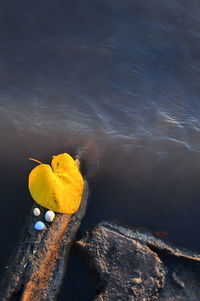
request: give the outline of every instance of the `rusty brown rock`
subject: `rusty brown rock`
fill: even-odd
[[[44,221],[45,209],[37,205],[41,211],[40,217],[37,217],[32,214],[34,206],[31,210],[18,243],[8,263],[4,268],[4,272],[0,284],[0,301],[10,300],[15,297],[19,300],[26,301],[50,301],[55,300],[59,292],[61,286],[65,271],[69,253],[74,237],[80,225],[81,220],[85,212],[86,208],[88,193],[88,185],[85,179],[82,201],[79,209],[74,215],[61,214],[57,213],[52,223],[45,222],[46,226],[44,230],[38,231],[34,229],[34,225],[42,216]]]
[[[116,300],[145,301],[157,300],[162,301],[200,301],[200,288],[199,284],[200,268],[200,256],[185,250],[181,250],[162,240],[157,238],[151,233],[147,231],[127,228],[110,223],[104,222],[99,224],[87,235],[81,240],[75,243],[77,248],[86,261],[89,270],[96,282],[97,294],[95,301],[112,301]]]

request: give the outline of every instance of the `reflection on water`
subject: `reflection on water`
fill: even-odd
[[[89,177],[92,183],[92,196],[81,230],[88,229],[103,218],[134,226],[147,227],[151,229],[168,231],[170,239],[179,245],[195,249],[200,253],[200,246],[197,234],[200,228],[199,216],[200,142],[200,88],[199,84],[200,72],[200,5],[198,0],[189,1],[133,1],[93,0],[33,2],[24,0],[20,2],[3,0],[0,5],[0,131],[1,143],[0,147],[1,177],[0,183],[2,206],[0,224],[1,259],[2,264],[11,248],[31,204],[31,199],[27,190],[27,176],[33,166],[26,158],[33,157],[45,162],[49,161],[51,155],[63,152],[75,153],[80,147],[87,152],[85,158]],[[80,281],[86,282],[84,274]]]

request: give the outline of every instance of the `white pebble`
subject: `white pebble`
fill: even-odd
[[[37,222],[36,222],[35,226],[34,226],[36,230],[40,230],[39,231],[44,229],[45,228],[45,224],[43,222],[39,221]]]
[[[48,222],[52,222],[55,216],[55,213],[52,211],[50,210],[46,212],[45,216],[45,220]]]
[[[33,213],[35,216],[39,216],[40,214],[40,209],[36,207],[35,209],[34,207]]]

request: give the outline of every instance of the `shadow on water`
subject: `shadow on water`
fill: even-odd
[[[200,72],[200,45],[199,26],[200,5],[198,1],[168,1],[164,4],[159,1],[106,1],[102,0],[70,1],[18,1],[0,1],[0,135],[1,139],[0,152],[1,174],[0,188],[1,194],[0,233],[0,265],[4,264],[8,255],[12,248],[32,203],[27,187],[27,177],[34,164],[26,159],[32,156],[43,162],[49,162],[51,155],[63,152],[75,153],[77,149],[83,148],[87,154],[85,159],[89,178],[92,184],[92,196],[80,231],[88,230],[96,223],[104,219],[139,227],[146,227],[155,231],[167,231],[170,240],[177,244],[200,252],[200,245],[197,235],[200,229],[199,213],[200,145],[200,106],[199,102],[200,90],[199,84]],[[92,286],[88,281],[84,267],[73,251],[67,276],[59,301],[68,293],[75,300],[88,300],[93,293]]]

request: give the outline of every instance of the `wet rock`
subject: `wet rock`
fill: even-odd
[[[81,220],[85,212],[86,208],[88,193],[88,185],[86,179],[84,182],[84,189],[81,204],[77,212],[72,215],[57,213],[52,223],[45,223],[46,225],[42,231],[38,231],[33,228],[39,217],[33,215],[33,208],[32,208],[25,224],[20,238],[8,264],[5,265],[0,284],[0,301],[11,300],[34,301],[50,301],[55,300],[58,295],[63,279],[69,254],[74,237],[80,225]],[[45,216],[46,208],[39,207],[41,212],[40,219]]]
[[[150,232],[143,230],[131,229],[123,227],[110,223],[103,222],[99,224],[87,235],[81,240],[76,242],[76,246],[80,253],[85,259],[90,272],[95,280],[98,295],[94,301],[130,300],[141,301],[157,300],[162,301],[200,301],[200,288],[199,284],[200,270],[200,256],[196,255],[191,252],[185,250],[181,250],[165,242],[161,239],[157,238]]]

